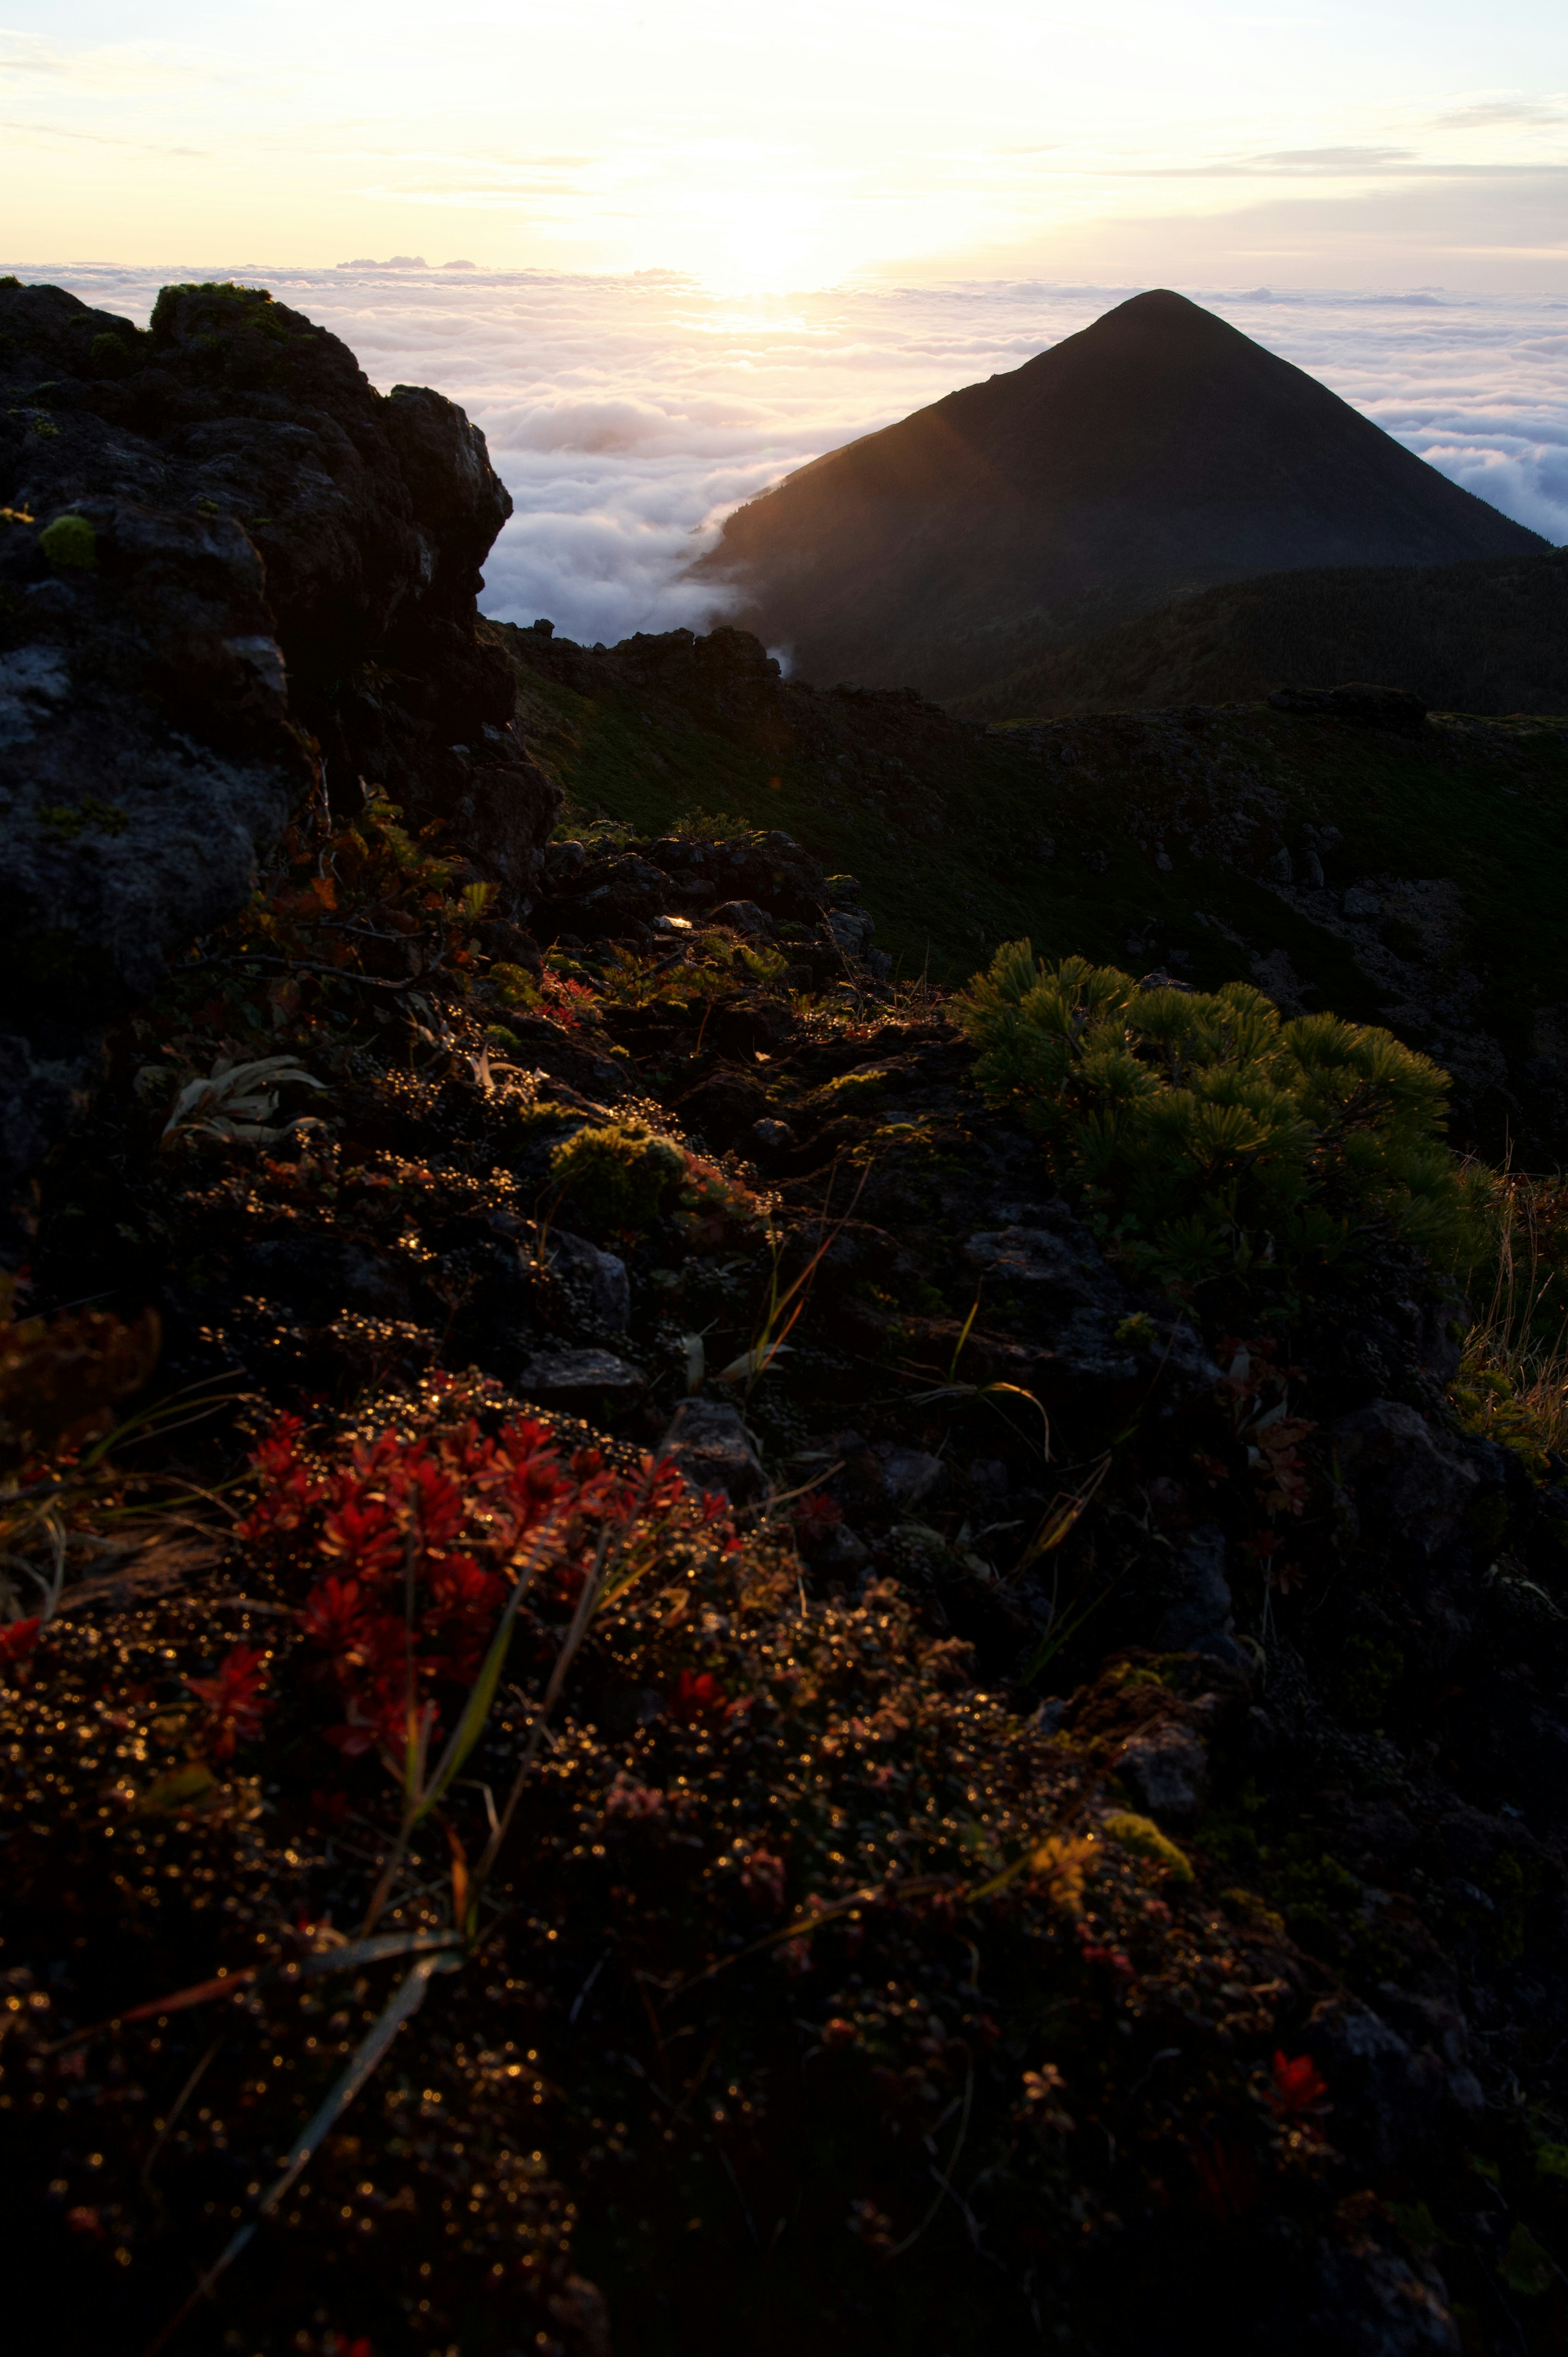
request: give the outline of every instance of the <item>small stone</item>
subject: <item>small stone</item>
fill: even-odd
[[[737,899],[724,902],[711,911],[706,922],[755,937],[765,937],[773,931],[773,920],[757,904],[750,900]]]
[[[579,1236],[557,1230],[550,1239],[551,1259],[556,1270],[568,1279],[579,1283],[587,1293],[594,1313],[616,1331],[624,1332],[628,1322],[630,1307],[629,1280],[626,1264],[619,1256],[604,1251]]]
[[[795,1134],[788,1123],[774,1118],[765,1118],[753,1123],[750,1134],[758,1147],[764,1151],[776,1153],[792,1150],[798,1143]]]
[[[761,1461],[737,1409],[724,1404],[690,1398],[677,1408],[660,1452],[673,1462],[694,1488],[703,1492],[724,1491],[736,1505],[752,1502],[762,1495],[768,1486]]]
[[[1191,1730],[1176,1720],[1166,1720],[1133,1737],[1125,1746],[1115,1762],[1117,1772],[1149,1814],[1164,1824],[1185,1827],[1194,1824],[1201,1813],[1207,1792],[1208,1764],[1204,1745]]]
[[[588,1349],[537,1354],[527,1361],[518,1382],[523,1396],[544,1405],[573,1410],[622,1409],[634,1405],[647,1390],[646,1377],[628,1362],[604,1350]]]
[[[1346,917],[1354,920],[1365,920],[1378,918],[1382,912],[1382,902],[1380,897],[1363,886],[1351,886],[1343,894],[1342,908]]]

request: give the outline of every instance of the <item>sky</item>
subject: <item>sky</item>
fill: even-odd
[[[222,10],[162,0],[0,0],[0,264],[143,320],[160,283],[201,274],[260,283],[346,338],[375,383],[435,382],[477,417],[519,509],[489,563],[486,609],[524,621],[542,613],[585,640],[715,619],[714,598],[682,577],[726,511],[805,459],[1041,350],[1144,285],[1175,285],[1317,376],[1434,464],[1558,543],[1568,538],[1568,10],[1560,0],[1363,0],[1273,13],[1167,0],[1055,10],[1019,0],[757,5],[746,0],[456,0],[440,11],[405,0],[235,0]]]
[[[1568,286],[1568,8],[1553,0],[1334,0],[1294,11],[1239,10],[1205,0],[1113,0],[1061,8],[1022,0],[0,0],[0,245],[32,261],[327,264],[400,253],[498,268],[691,272],[716,288],[771,291],[838,284],[865,273],[1357,286],[1439,282],[1481,291]]]

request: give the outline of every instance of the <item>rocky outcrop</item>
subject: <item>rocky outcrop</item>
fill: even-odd
[[[56,1139],[94,1084],[102,1034],[154,984],[172,952],[245,901],[259,853],[317,783],[339,812],[373,786],[420,820],[442,814],[512,916],[524,912],[559,796],[515,737],[510,670],[475,633],[479,564],[511,507],[476,427],[437,392],[403,386],[380,396],[342,342],[260,291],[223,285],[166,288],[145,333],[59,290],[0,284],[0,799],[5,828],[0,972],[0,1174],[13,1187]]]

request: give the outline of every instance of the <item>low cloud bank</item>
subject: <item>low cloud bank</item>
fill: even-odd
[[[542,615],[585,642],[721,619],[724,596],[680,577],[732,508],[806,460],[982,377],[1010,369],[1138,289],[985,281],[904,288],[878,285],[784,297],[724,297],[671,273],[615,278],[472,270],[451,275],[354,264],[332,270],[17,269],[66,285],[87,300],[145,321],[159,285],[171,278],[230,274],[262,285],[343,337],[376,383],[431,382],[460,403],[482,426],[518,509],[489,559],[483,608],[497,618],[526,622]],[[1568,540],[1568,304],[1559,297],[1458,296],[1430,288],[1388,294],[1279,293],[1184,290],[1329,385],[1443,472],[1554,542]]]

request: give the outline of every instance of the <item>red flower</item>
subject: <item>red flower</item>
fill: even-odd
[[[740,1878],[742,1887],[755,1905],[776,1911],[783,1906],[785,1889],[785,1867],[782,1859],[758,1847],[753,1851],[743,1866]]]
[[[1230,2227],[1258,2197],[1257,2175],[1248,2155],[1218,2141],[1210,2147],[1198,2147],[1191,2152],[1202,2203],[1223,2227]]]
[[[313,1589],[298,1617],[304,1632],[332,1653],[341,1656],[353,1655],[360,1646],[364,1632],[365,1597],[358,1582],[341,1580],[330,1574]]]
[[[215,1679],[186,1679],[187,1687],[207,1705],[208,1723],[211,1731],[210,1749],[215,1759],[225,1760],[232,1756],[237,1741],[253,1739],[261,1732],[266,1704],[262,1695],[267,1678],[264,1655],[258,1650],[240,1643],[232,1648],[221,1665]]]
[[[369,1579],[385,1576],[400,1566],[404,1544],[386,1502],[377,1498],[363,1504],[348,1498],[327,1516],[318,1544],[321,1554],[341,1558],[351,1569]]]
[[[26,1659],[36,1644],[42,1623],[40,1616],[32,1616],[16,1621],[0,1630],[0,1668],[13,1665]]]
[[[810,1553],[826,1545],[832,1540],[843,1523],[843,1508],[837,1501],[823,1492],[813,1491],[802,1496],[795,1504],[792,1518],[798,1544]]]
[[[670,1714],[685,1726],[695,1726],[703,1721],[724,1717],[727,1715],[728,1704],[717,1679],[709,1672],[696,1673],[683,1670],[678,1674],[669,1700]]]
[[[1273,2060],[1273,2085],[1265,2097],[1276,2116],[1282,2119],[1309,2114],[1321,2106],[1328,2095],[1327,2086],[1309,2056],[1287,2058],[1283,2051],[1276,2051]]]

